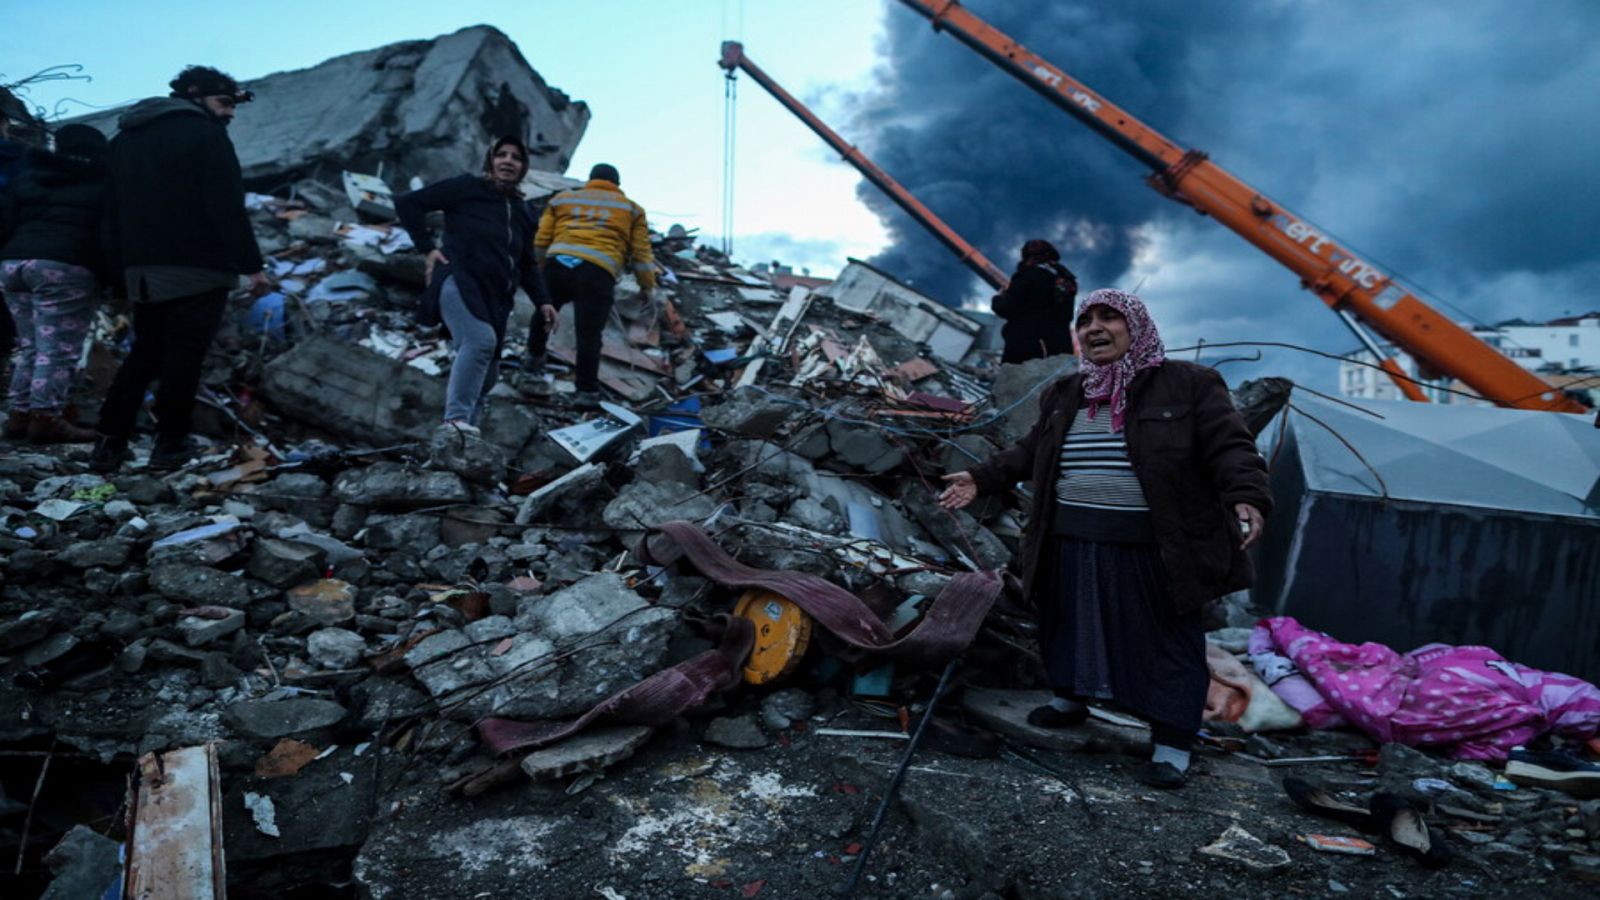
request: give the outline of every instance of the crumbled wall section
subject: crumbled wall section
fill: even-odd
[[[336,185],[342,171],[378,172],[399,190],[415,175],[428,182],[475,169],[493,135],[519,130],[533,151],[531,168],[563,173],[586,128],[590,109],[548,85],[530,65],[512,40],[494,27],[478,25],[430,40],[407,41],[336,57],[309,68],[273,74],[245,83],[256,95],[255,101],[241,108],[230,129],[248,186],[268,191],[308,176]],[[77,119],[112,134],[123,108]]]

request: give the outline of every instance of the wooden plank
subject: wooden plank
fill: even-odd
[[[226,879],[223,849],[221,794],[215,742],[160,754],[150,753],[139,759],[136,799],[132,811],[124,895],[129,900],[217,900],[226,896]]]

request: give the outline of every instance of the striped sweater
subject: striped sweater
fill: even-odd
[[[1090,419],[1086,408],[1080,408],[1065,437],[1059,456],[1059,475],[1056,485],[1056,505],[1052,533],[1087,540],[1145,542],[1153,540],[1148,507],[1140,484],[1132,467],[1124,434],[1111,432],[1109,410],[1102,408],[1094,419]]]

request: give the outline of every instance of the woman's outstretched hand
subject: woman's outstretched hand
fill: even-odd
[[[969,471],[961,471],[943,476],[943,478],[948,484],[938,498],[938,503],[942,508],[950,510],[960,509],[970,504],[977,497],[977,486]]]
[[[1264,518],[1261,512],[1253,506],[1243,503],[1237,503],[1234,508],[1243,536],[1242,548],[1247,548],[1254,544],[1260,537],[1264,522]]]

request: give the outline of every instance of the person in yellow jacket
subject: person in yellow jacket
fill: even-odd
[[[598,371],[603,331],[613,303],[616,278],[629,271],[634,274],[647,300],[657,281],[645,211],[619,190],[620,176],[615,166],[601,163],[592,168],[585,186],[555,194],[543,212],[534,242],[535,253],[543,262],[544,277],[557,308],[571,302],[574,306],[576,354],[576,405],[581,409],[598,409],[599,395]],[[543,368],[547,334],[542,317],[535,316],[530,329],[528,359],[524,368],[537,373]]]

